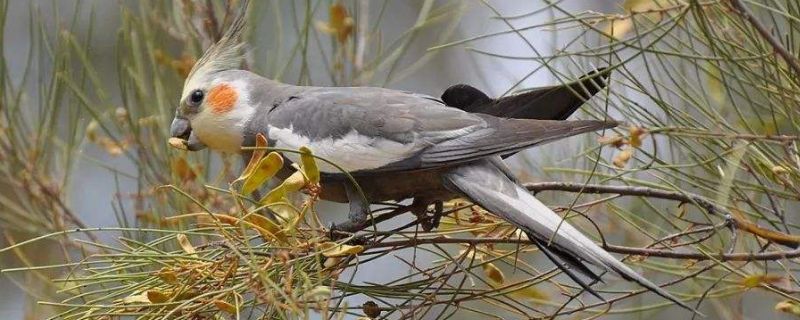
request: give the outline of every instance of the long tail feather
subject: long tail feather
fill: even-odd
[[[592,272],[586,266],[576,259],[571,259],[572,261],[568,262],[564,261],[563,263],[559,260],[561,256],[557,256],[546,243],[546,241],[538,240],[534,235],[529,235],[529,237],[532,241],[557,267],[570,277],[573,281],[577,283],[586,291],[603,301],[607,301],[591,288],[591,284],[587,283],[580,278],[570,267],[574,267],[585,275],[591,275],[592,283],[602,280],[597,275]]]
[[[568,223],[562,222],[562,218],[539,201],[526,190],[508,178],[508,174],[487,160],[459,167],[451,170],[443,176],[445,184],[453,191],[463,194],[476,204],[508,221],[538,239],[554,239],[550,245],[563,254],[568,254],[576,261],[583,260],[598,267],[615,272],[625,279],[634,282],[679,305],[698,314],[702,314],[634,271],[604,250]],[[547,242],[539,244],[547,246]],[[553,236],[555,230],[559,231]]]

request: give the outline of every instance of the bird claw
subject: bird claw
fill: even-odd
[[[351,235],[360,230],[359,226],[351,221],[348,221],[337,225],[336,223],[332,222],[330,223],[328,235],[331,240],[337,240],[345,238]]]
[[[365,236],[356,236],[355,232],[360,231],[360,224],[349,221],[339,225],[332,223],[330,225],[328,235],[330,240],[334,241],[341,240],[349,237],[353,237],[346,243],[353,245],[362,245],[367,243]]]
[[[443,212],[443,203],[440,201],[434,201],[434,211],[432,215],[428,216],[428,202],[424,199],[415,199],[414,203],[412,203],[411,211],[417,218],[420,223],[421,228],[426,232],[429,232],[439,227],[440,222]]]
[[[345,222],[338,225],[331,223],[330,232],[347,233],[353,234],[363,229],[367,220],[369,213],[369,203],[364,201],[364,199],[357,193],[353,186],[349,184],[344,185],[350,205],[348,217],[348,221]]]
[[[432,227],[433,229],[437,229],[439,227],[443,213],[443,202],[441,201],[437,201],[435,202],[434,203],[434,210],[433,215],[431,219],[432,223]]]

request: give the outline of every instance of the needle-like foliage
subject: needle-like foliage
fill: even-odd
[[[0,58],[0,233],[3,237],[0,268],[38,304],[31,317],[69,319],[239,319],[365,316],[395,318],[531,318],[647,315],[676,308],[641,288],[607,275],[594,287],[607,301],[586,294],[511,226],[479,208],[457,199],[429,209],[430,216],[410,216],[411,205],[390,203],[374,208],[370,222],[357,234],[329,234],[325,220],[341,221],[345,215],[330,217],[316,198],[321,188],[313,150],[276,150],[303,154],[296,174],[276,185],[265,186],[283,162],[262,140],[247,167],[239,168],[237,159],[176,150],[167,145],[168,127],[184,80],[205,48],[222,36],[237,10],[236,1],[183,1],[140,1],[120,6],[111,72],[98,61],[96,38],[112,29],[94,24],[94,8],[78,0],[70,16],[45,0],[29,4],[29,53],[23,62]],[[301,84],[390,86],[410,77],[437,56],[467,50],[472,57],[539,63],[506,92],[518,91],[525,80],[545,73],[566,84],[595,66],[611,68],[610,85],[583,108],[582,118],[612,118],[625,124],[568,149],[564,145],[536,148],[539,158],[520,157],[528,188],[612,253],[673,293],[716,319],[784,312],[800,315],[797,272],[800,221],[794,213],[800,200],[800,112],[800,4],[793,0],[625,0],[614,12],[576,11],[569,1],[544,0],[536,11],[510,16],[486,2],[415,2],[416,20],[391,39],[382,33],[393,1],[252,1],[246,67],[274,79]],[[88,200],[112,204],[106,212],[76,212],[76,203],[90,180],[75,173],[86,166],[118,187],[114,198]],[[471,9],[506,27],[505,31],[482,34],[455,34],[462,15]],[[481,45],[500,38],[530,49],[530,54],[510,56],[505,50]],[[4,36],[10,1],[0,0],[0,40]],[[553,48],[533,47],[531,36],[553,35]],[[99,225],[88,217],[116,215],[118,225]],[[761,308],[749,310],[742,301],[753,298]],[[80,12],[90,12],[90,22],[82,24]],[[422,230],[437,220],[438,229]]]

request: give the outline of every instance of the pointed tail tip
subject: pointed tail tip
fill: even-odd
[[[681,307],[688,310],[702,318],[707,318],[707,316],[703,313],[697,310],[696,308],[692,307],[685,303],[676,299],[672,301],[676,302],[680,307]]]
[[[705,319],[707,316],[693,307],[667,292],[664,289],[653,284],[654,288],[649,285],[645,285],[644,283],[639,282],[639,284],[649,289],[653,292],[664,298],[693,313]]]
[[[695,314],[696,314],[702,318],[707,318],[707,316],[703,313],[695,309],[694,309],[691,311]]]
[[[592,88],[589,89],[595,93],[608,85],[612,69],[606,66],[607,67],[599,67],[587,73],[581,77],[581,80],[587,80],[594,84]]]
[[[652,283],[646,284],[637,281],[641,285],[649,289],[660,296],[666,299],[671,301],[681,307],[693,313],[702,317],[702,318],[706,318],[706,315],[697,310],[696,308],[689,305],[683,301],[672,295],[662,288]]]
[[[611,119],[604,119],[602,120],[574,120],[582,122],[580,125],[582,126],[584,130],[589,131],[593,131],[605,129],[609,129],[614,128],[620,125],[621,123],[615,120]]]
[[[604,122],[606,128],[612,128],[616,127],[620,125],[620,122],[612,119],[607,119],[602,121]]]
[[[699,312],[696,308],[679,299],[660,286],[652,282],[620,261],[615,259],[609,254],[604,262],[606,263],[606,267],[624,279],[636,283],[663,298],[670,301],[674,304],[679,306],[703,318],[707,317],[703,313]]]
[[[613,69],[608,66],[601,66],[603,67],[598,67],[588,73],[587,72],[587,76],[593,76],[598,75],[605,80],[609,77],[612,72]]]
[[[644,282],[633,280],[653,292],[660,296],[689,311],[706,319],[706,315],[697,310],[696,308],[689,305],[683,301],[674,296],[662,288],[648,281],[648,283],[642,283]]]

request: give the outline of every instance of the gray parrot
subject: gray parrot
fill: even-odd
[[[295,86],[274,81],[240,69],[243,59],[241,38],[247,1],[243,1],[241,12],[218,42],[210,47],[194,66],[186,80],[171,128],[171,136],[182,140],[188,150],[210,149],[225,153],[241,153],[242,146],[253,146],[257,134],[265,134],[271,147],[286,149],[310,148],[317,156],[332,161],[351,174],[364,192],[363,197],[339,169],[323,161],[318,163],[322,176],[322,199],[351,204],[350,224],[366,221],[369,203],[413,198],[425,208],[431,203],[464,197],[521,229],[540,250],[569,276],[589,292],[603,300],[578,274],[588,277],[594,283],[601,278],[585,264],[617,273],[624,279],[635,282],[693,312],[697,311],[639,274],[604,250],[543,204],[521,186],[501,158],[527,148],[583,133],[615,127],[614,121],[561,121],[574,112],[583,100],[571,92],[585,90],[581,84],[531,93],[493,100],[478,90],[467,86],[453,86],[445,93],[442,100],[430,96],[382,88],[364,87],[325,87]],[[563,106],[531,112],[532,104],[542,100],[563,101]],[[299,162],[299,154],[286,152],[282,155],[291,162]],[[571,97],[562,94],[546,95],[567,90]],[[600,86],[588,91],[590,97]],[[589,82],[601,76],[591,75]]]

